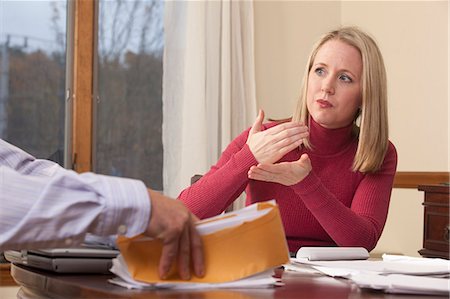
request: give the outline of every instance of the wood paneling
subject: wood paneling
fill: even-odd
[[[417,189],[419,185],[431,185],[445,183],[449,183],[449,172],[397,172],[394,181],[394,188],[408,188]]]

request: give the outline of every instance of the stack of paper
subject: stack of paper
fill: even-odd
[[[382,290],[388,293],[416,294],[447,295],[449,292],[449,281],[448,279],[423,276],[419,276],[396,274],[385,275],[371,274],[364,274],[362,273],[357,275],[353,275],[350,279],[360,287],[373,289]]]
[[[219,283],[204,283],[182,282],[167,282],[147,283],[134,280],[131,276],[121,254],[115,259],[113,259],[113,265],[110,271],[118,276],[108,281],[112,283],[129,289],[197,289],[220,288],[257,288],[272,287],[276,285],[281,285],[281,280],[273,277],[274,270],[272,269],[241,279],[235,281]]]
[[[384,254],[382,260],[377,261],[371,260],[337,261],[311,261],[304,259],[293,258],[289,264],[285,265],[286,270],[291,271],[302,271],[303,266],[307,265],[327,275],[334,277],[343,277],[351,280],[360,287],[381,290],[390,293],[427,294],[435,294],[445,295],[450,293],[450,261],[442,259],[419,258]]]
[[[128,287],[196,288],[201,287],[248,287],[272,285],[276,284],[277,280],[273,278],[273,269],[289,261],[289,254],[283,227],[278,208],[274,201],[269,201],[252,205],[240,210],[203,220],[197,225],[197,229],[202,237],[205,256],[205,277],[199,277],[193,276],[188,282],[184,281],[179,277],[176,267],[172,268],[167,279],[163,281],[158,277],[158,265],[162,249],[161,241],[143,236],[139,236],[132,238],[119,237],[117,243],[122,255],[114,261],[114,267],[110,270],[121,279],[115,279],[111,282]]]

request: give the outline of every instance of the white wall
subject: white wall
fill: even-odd
[[[341,25],[356,25],[370,32],[376,39],[384,56],[388,77],[390,136],[398,151],[399,157],[398,171],[449,171],[449,96],[448,92],[449,78],[449,27],[448,23],[449,13],[448,1],[271,1],[255,0],[255,51],[257,96],[259,108],[264,108],[268,117],[281,118],[291,116],[308,54],[313,43],[324,32]],[[375,252],[392,252],[418,256],[417,250],[422,249],[423,194],[417,190],[407,189],[394,189],[386,227]]]
[[[336,26],[340,23],[340,7],[339,2],[305,1],[255,1],[254,6],[255,32],[256,94],[259,107],[266,111],[266,116],[272,118],[285,118],[291,116],[298,97],[298,92],[307,58],[315,40],[323,33]],[[311,21],[313,16],[321,16],[319,20]]]

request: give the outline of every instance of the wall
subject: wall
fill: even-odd
[[[388,77],[390,136],[398,151],[399,157],[398,171],[449,171],[449,127],[448,119],[449,107],[448,84],[449,80],[448,41],[448,22],[449,10],[448,1],[268,1],[257,0],[254,4],[255,20],[255,49],[256,81],[258,105],[265,110],[268,117],[281,118],[291,116],[297,97],[307,56],[313,43],[323,32],[341,25],[356,25],[370,32],[376,39],[384,56]],[[418,256],[417,250],[422,248],[423,193],[410,189],[393,189],[387,224],[382,237],[374,252],[390,252]]]
[[[283,118],[291,116],[297,100],[299,87],[302,80],[303,72],[307,57],[314,42],[320,34],[340,24],[340,7],[339,2],[331,1],[254,1],[255,34],[256,94],[259,107],[265,110],[267,118]],[[311,21],[313,16],[320,16],[320,20]]]

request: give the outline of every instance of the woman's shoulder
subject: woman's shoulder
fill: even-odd
[[[388,147],[384,158],[383,167],[391,169],[393,169],[395,173],[395,171],[397,167],[398,158],[397,153],[397,151],[393,143],[389,140],[388,141]]]
[[[388,142],[388,146],[386,155],[394,155],[396,158],[397,154],[397,151],[395,146],[389,139]]]

